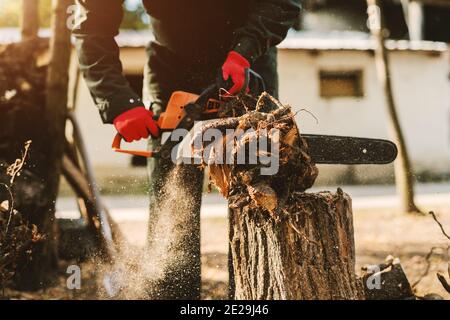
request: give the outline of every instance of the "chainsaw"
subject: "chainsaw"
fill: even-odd
[[[227,97],[219,94],[223,84],[217,83],[207,88],[199,95],[182,91],[173,92],[166,107],[165,111],[155,118],[162,133],[162,144],[156,149],[151,151],[122,149],[121,144],[122,138],[120,134],[116,135],[111,148],[116,152],[151,158],[158,158],[170,159],[174,148],[179,144],[179,139],[172,139],[171,135],[177,129],[193,130],[195,123],[201,121],[217,119],[220,108],[225,101]],[[395,144],[389,140],[356,137],[310,134],[301,134],[302,138],[306,140],[312,160],[318,164],[342,164],[346,165],[369,164],[389,164],[395,160],[398,152]],[[247,69],[246,80],[246,87],[250,88],[251,93],[257,96],[265,90],[264,82],[260,75],[250,69]],[[190,146],[186,142],[190,135],[186,135],[181,145]]]

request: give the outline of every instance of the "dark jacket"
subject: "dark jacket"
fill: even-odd
[[[187,64],[206,64],[213,60],[224,60],[229,50],[235,50],[253,62],[284,39],[288,30],[297,21],[300,10],[300,0],[142,0],[150,16],[156,43],[166,48]],[[76,38],[76,43],[81,69],[104,122],[111,123],[115,117],[125,111],[142,104],[138,95],[133,92],[122,73],[122,66],[119,59],[119,49],[114,38],[118,33],[123,14],[123,0],[76,0],[80,7],[78,20],[73,32]]]

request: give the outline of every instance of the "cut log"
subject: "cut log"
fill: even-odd
[[[339,189],[336,193],[325,192],[313,194],[303,193],[312,186],[318,174],[318,170],[308,153],[308,145],[300,134],[290,107],[283,105],[264,92],[257,100],[247,96],[231,100],[223,107],[222,115],[234,117],[209,123],[194,137],[194,141],[209,129],[219,130],[223,135],[221,140],[198,147],[193,150],[204,157],[205,164],[210,166],[210,180],[229,201],[229,225],[231,260],[230,274],[235,275],[230,280],[230,288],[234,288],[234,296],[238,299],[364,299],[364,294],[361,281],[355,276],[355,249],[354,244],[351,199]],[[259,161],[240,163],[238,157],[243,149],[248,159],[253,158]],[[229,134],[229,128],[244,131],[243,135]],[[232,159],[225,163],[216,163],[216,159]],[[227,154],[219,156],[222,149]],[[233,149],[228,153],[230,143]],[[268,172],[269,167],[277,169]],[[255,150],[255,140],[258,146]]]

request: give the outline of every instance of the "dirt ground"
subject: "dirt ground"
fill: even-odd
[[[426,257],[432,247],[438,247],[447,248],[450,243],[443,235],[438,226],[429,215],[424,217],[410,216],[391,210],[362,210],[354,212],[355,237],[357,260],[357,273],[364,264],[373,264],[382,262],[388,254],[400,258],[411,285],[419,280],[426,271],[427,267]],[[203,280],[202,297],[206,299],[227,299],[227,235],[226,220],[222,218],[208,218],[202,220],[202,276]],[[9,297],[15,299],[94,299],[103,298],[101,280],[96,265],[92,263],[84,263],[81,267],[83,277],[81,290],[69,291],[66,287],[67,276],[64,271],[71,262],[61,264],[59,281],[53,287],[39,293],[27,293],[10,291],[6,292]],[[436,293],[442,295],[446,299],[450,299],[450,295],[445,292],[436,277],[436,272],[440,271],[446,274],[447,263],[450,259],[447,251],[437,248],[431,258],[429,271],[416,286],[416,294],[420,296],[429,293]],[[145,242],[146,224],[141,222],[127,222],[120,225],[128,241],[138,247],[142,247]],[[450,232],[450,208],[440,208],[422,208],[428,210],[434,210],[442,224]]]

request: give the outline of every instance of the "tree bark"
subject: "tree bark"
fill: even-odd
[[[369,26],[376,43],[375,52],[375,60],[379,81],[384,93],[385,100],[389,116],[389,125],[392,136],[399,149],[398,157],[395,163],[395,175],[397,190],[399,194],[401,202],[401,209],[406,212],[411,213],[421,213],[415,204],[414,199],[414,174],[411,165],[405,139],[403,133],[397,112],[392,85],[391,80],[388,53],[385,44],[385,38],[386,30],[383,25],[382,15],[378,0],[367,0],[368,6],[369,22]]]
[[[21,34],[22,40],[27,40],[31,38],[35,38],[38,36],[39,26],[39,0],[22,0],[22,12],[20,24],[21,30]]]
[[[257,210],[245,206],[231,210],[230,237],[235,285],[235,299],[276,299],[289,300],[306,299],[365,299],[361,283],[355,274],[355,248],[354,244],[351,199],[339,189],[336,194],[325,192],[314,194],[295,192],[283,210],[286,214],[280,221],[267,220],[267,215]]]

